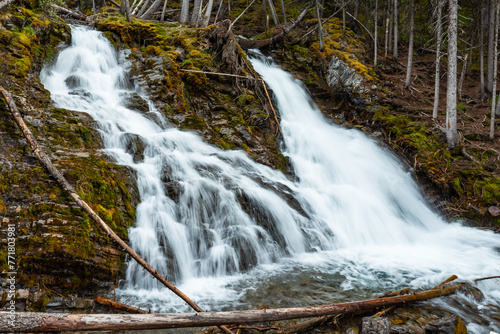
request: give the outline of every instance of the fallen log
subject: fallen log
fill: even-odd
[[[237,37],[238,44],[244,49],[260,48],[275,43],[283,38],[303,20],[310,8],[312,8],[312,2],[310,2],[297,18],[292,24],[286,27],[279,33],[269,38],[260,40],[253,40],[240,37]]]
[[[78,194],[71,185],[53,164],[48,156],[39,146],[36,139],[24,121],[22,116],[18,110],[16,105],[9,92],[0,86],[0,90],[18,126],[39,160],[40,160],[49,173],[86,214],[104,230],[106,234],[137,262],[159,281],[183,300],[197,312],[203,312],[203,310],[187,296],[159,273],[147,262],[143,259],[106,224],[94,211]],[[235,334],[223,326],[220,327],[228,334]]]
[[[260,322],[286,320],[342,314],[349,314],[397,305],[427,300],[451,294],[464,289],[467,283],[460,283],[455,285],[434,290],[425,291],[420,293],[386,298],[378,298],[369,300],[331,305],[242,311],[193,313],[189,314],[63,314],[24,312],[16,314],[15,325],[16,332],[40,332],[128,330],[167,329],[175,328],[198,327],[227,324],[244,324]],[[8,316],[9,312],[0,312],[0,332],[12,332]]]
[[[135,314],[147,314],[152,313],[138,308],[134,307],[124,304],[108,299],[100,297],[96,297],[96,302],[101,305],[109,307],[115,309]]]
[[[75,12],[63,7],[53,4],[50,6],[57,10],[74,18],[79,20],[86,21],[87,19],[87,17],[85,15]]]

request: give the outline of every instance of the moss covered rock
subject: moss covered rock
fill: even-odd
[[[21,286],[38,289],[50,293],[80,293],[108,287],[123,274],[124,254],[75,204],[46,172],[33,153],[17,127],[4,101],[0,97],[0,171],[0,239],[5,240],[9,223],[16,226],[16,247],[17,283]],[[27,124],[56,166],[94,210],[123,238],[127,237],[127,229],[134,221],[134,208],[137,201],[135,187],[129,171],[113,163],[99,151],[103,146],[99,135],[93,128],[93,122],[88,115],[52,107],[49,92],[45,90],[39,79],[39,73],[44,62],[50,61],[61,43],[69,41],[70,29],[64,22],[21,5],[12,5],[0,15],[0,73],[0,85],[10,91]],[[0,270],[7,270],[6,249],[0,249]],[[47,302],[46,298],[32,305],[36,309],[43,309]]]

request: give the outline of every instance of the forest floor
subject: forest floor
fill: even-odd
[[[494,191],[486,196],[484,185],[477,187],[478,181],[496,180],[500,175],[500,133],[499,120],[495,120],[495,139],[489,140],[491,109],[491,99],[481,99],[479,70],[474,69],[466,71],[462,87],[462,93],[457,105],[457,124],[460,140],[460,147],[451,153],[450,163],[439,173],[433,173],[429,166],[425,166],[429,159],[419,161],[418,165],[423,166],[424,173],[434,186],[438,185],[444,198],[447,216],[458,217],[469,211],[468,217],[476,215],[480,226],[499,232],[498,219],[498,207],[500,203],[500,195],[496,189],[496,181],[486,187]],[[447,67],[445,62],[441,61],[440,76],[440,90],[437,119],[432,118],[434,100],[435,54],[431,53],[414,55],[411,86],[408,90],[404,88],[408,50],[400,46],[398,60],[390,56],[380,58],[376,71],[379,77],[377,98],[380,104],[390,105],[392,110],[397,110],[398,115],[408,116],[416,126],[420,125],[427,128],[427,133],[434,133],[442,144],[446,144],[445,130],[446,114]],[[458,79],[460,79],[463,61],[459,61]],[[420,151],[412,154],[416,166]],[[467,185],[467,175],[474,175],[474,180]],[[448,183],[452,187],[442,187],[443,183]],[[472,168],[477,170],[471,173]]]

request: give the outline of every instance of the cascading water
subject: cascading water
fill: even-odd
[[[101,33],[80,27],[72,27],[72,45],[61,52],[55,64],[42,72],[42,80],[57,106],[89,113],[97,122],[105,144],[105,151],[119,163],[135,170],[141,202],[136,209],[138,221],[129,232],[130,245],[154,267],[205,309],[237,308],[266,304],[285,306],[300,304],[320,304],[344,300],[356,293],[361,297],[370,296],[378,290],[403,285],[428,287],[454,273],[463,279],[500,274],[500,237],[492,233],[447,223],[430,210],[410,176],[396,159],[360,132],[328,124],[300,84],[276,66],[259,59],[251,60],[254,66],[273,90],[280,110],[285,154],[291,159],[298,180],[292,182],[279,172],[256,163],[240,151],[224,151],[206,144],[194,133],[177,131],[150,103],[150,111],[144,114],[126,107],[125,101],[130,94],[139,94],[148,100],[127,78],[127,62],[122,54],[118,56]],[[127,268],[126,283],[120,291],[121,300],[156,311],[187,310],[184,304],[158,284],[143,270],[131,261]],[[487,293],[486,303],[500,304],[500,288],[484,283],[482,287]],[[143,157],[138,160],[130,149],[139,140],[144,149]],[[166,183],[178,190],[174,199],[166,196]],[[295,210],[283,197],[294,197],[302,210]],[[499,326],[492,323],[489,328],[498,330]]]

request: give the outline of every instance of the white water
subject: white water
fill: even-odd
[[[144,94],[129,84],[126,73],[128,64],[123,55],[118,56],[101,33],[74,26],[72,45],[61,52],[55,64],[42,72],[42,81],[58,107],[87,112],[98,122],[107,153],[120,164],[129,167],[136,172],[141,201],[137,208],[137,222],[129,231],[130,245],[154,267],[205,309],[240,308],[269,304],[274,307],[308,303],[317,304],[347,299],[355,293],[359,296],[369,296],[377,291],[404,285],[428,287],[453,274],[466,279],[500,274],[500,236],[445,222],[429,208],[409,174],[397,160],[360,132],[328,124],[300,84],[279,68],[256,59],[251,62],[273,90],[282,119],[281,124],[284,137],[284,154],[291,158],[297,177],[296,181],[289,180],[279,172],[256,163],[240,151],[223,151],[206,144],[194,133],[180,131],[168,125],[168,121],[150,104],[150,111],[144,114],[126,107],[124,100],[134,93]],[[157,311],[187,311],[185,304],[156,283],[146,272],[130,261],[124,286],[120,291],[121,300]],[[500,306],[500,288],[496,281],[482,286],[488,297],[487,301]],[[135,162],[130,147],[134,140],[140,140],[144,147],[144,158]],[[280,191],[296,198],[305,215],[292,208],[280,195]],[[166,194],[165,183],[178,187],[178,198],[171,199]],[[499,326],[492,323],[489,328],[498,330]]]

